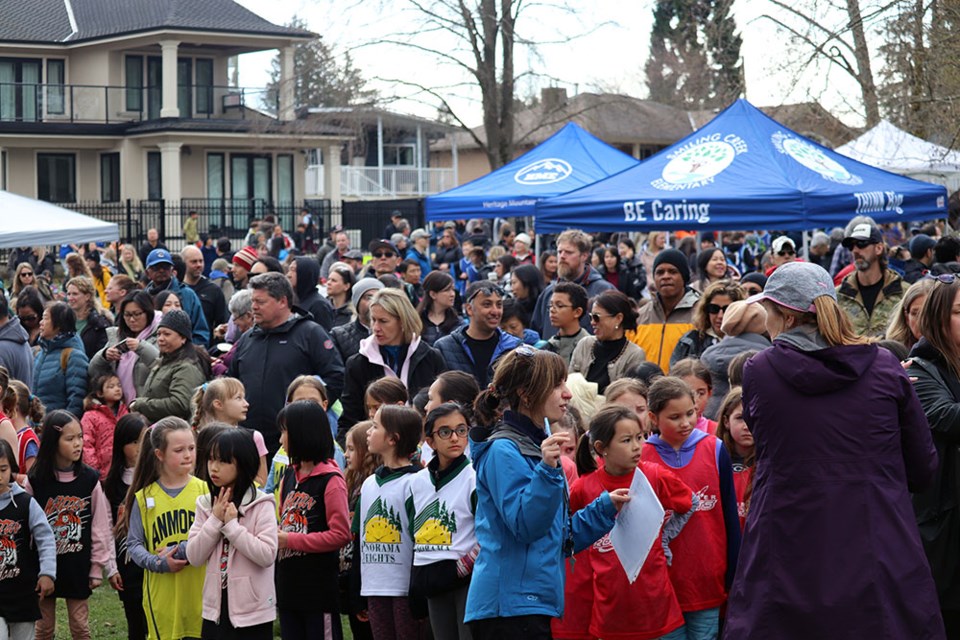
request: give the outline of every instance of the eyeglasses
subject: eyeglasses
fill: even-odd
[[[707,314],[716,314],[724,312],[728,309],[730,305],[726,305],[722,306],[715,304],[711,303],[706,306]]]
[[[924,275],[924,279],[929,279],[934,280],[941,283],[948,284],[952,284],[960,277],[956,274],[949,273],[947,274],[941,274],[937,275],[931,274]]]
[[[395,253],[391,252],[376,252],[371,255],[375,258],[390,258],[395,257]]]
[[[169,263],[158,263],[149,268],[159,271],[169,270],[173,269],[173,265]]]
[[[589,314],[591,321],[595,323],[600,323],[602,318],[608,318],[614,316],[607,315],[603,315],[603,316],[598,313],[594,312]]]
[[[468,427],[464,425],[461,425],[452,429],[448,427],[441,427],[434,432],[436,436],[443,440],[448,440],[455,433],[460,438],[466,437],[469,431]]]
[[[504,290],[498,285],[491,283],[480,283],[469,296],[466,302],[469,303],[480,294],[482,293],[486,295],[497,295],[501,297],[505,296]]]
[[[129,320],[135,320],[145,315],[145,312],[141,311],[132,311],[130,312],[124,312],[123,315],[124,319]]]
[[[777,253],[778,256],[782,257],[795,255],[795,251],[791,250],[784,250]]]

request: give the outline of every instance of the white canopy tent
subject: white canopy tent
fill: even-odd
[[[73,244],[88,242],[113,241],[119,239],[119,229],[117,224],[107,222],[45,202],[36,200],[0,190],[0,248],[46,245]]]
[[[945,186],[950,193],[960,189],[960,153],[912,135],[884,120],[857,138],[839,147],[835,151],[859,161],[888,171],[920,180]]]

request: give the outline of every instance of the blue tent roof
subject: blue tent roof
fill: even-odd
[[[460,218],[483,218],[525,216],[533,215],[535,205],[538,200],[569,192],[593,183],[637,164],[637,160],[613,148],[573,123],[569,123],[555,134],[530,151],[487,175],[450,190],[426,198],[426,220],[446,220]]]
[[[573,227],[589,231],[785,229],[790,230],[844,226],[854,215],[869,215],[879,223],[941,217],[946,215],[947,195],[944,187],[917,181],[863,164],[810,141],[773,120],[742,98],[731,105],[704,127],[633,168],[576,191],[542,201],[536,206],[537,233],[554,233]]]

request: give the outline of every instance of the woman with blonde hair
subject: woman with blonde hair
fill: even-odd
[[[84,258],[78,253],[74,252],[70,252],[65,256],[64,260],[66,268],[66,277],[68,280],[76,277],[87,277],[93,284],[94,278],[92,273]]]
[[[23,289],[27,286],[33,285],[36,289],[44,303],[48,302],[54,298],[49,286],[45,280],[38,278],[35,268],[28,262],[22,262],[17,265],[13,278],[13,282],[9,292],[11,303],[11,307],[15,307],[15,301]]]
[[[743,369],[742,417],[754,436],[756,459],[754,485],[736,572],[729,592],[724,638],[796,638],[801,624],[803,637],[860,638],[945,638],[934,582],[915,521],[910,495],[927,489],[936,474],[937,456],[917,392],[897,358],[854,332],[850,319],[837,303],[833,280],[824,269],[811,263],[789,262],[775,269],[764,290],[747,301],[762,302],[767,312],[766,327],[774,345],[751,357]],[[950,297],[944,327],[949,327],[956,300]]]
[[[341,432],[368,416],[363,403],[367,386],[373,381],[386,376],[398,377],[407,389],[411,398],[424,388],[428,388],[440,373],[446,370],[446,365],[441,354],[421,339],[422,323],[418,314],[403,291],[387,288],[377,291],[370,302],[371,335],[361,341],[359,351],[348,359],[345,368],[345,385],[341,400],[343,408],[340,424]]]
[[[106,345],[108,339],[107,330],[112,324],[111,320],[107,318],[101,306],[98,293],[92,281],[82,275],[68,280],[64,288],[66,293],[66,302],[74,312],[76,320],[77,333],[82,341],[88,358],[92,359],[95,354]]]
[[[119,262],[118,266],[120,272],[124,273],[135,281],[139,281],[142,277],[144,273],[144,267],[133,245],[128,244],[124,244],[120,251]]]
[[[892,340],[902,344],[909,350],[917,343],[921,336],[919,324],[922,309],[927,298],[936,281],[931,278],[923,278],[912,284],[907,290],[900,302],[896,306],[885,336],[887,340]]]

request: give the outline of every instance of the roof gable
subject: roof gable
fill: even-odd
[[[308,31],[273,24],[231,0],[30,0],[30,11],[24,11],[23,0],[0,0],[0,41],[51,43],[78,42],[159,29],[224,32],[294,37],[313,37]],[[73,11],[77,30],[73,32],[68,12],[68,7]]]

